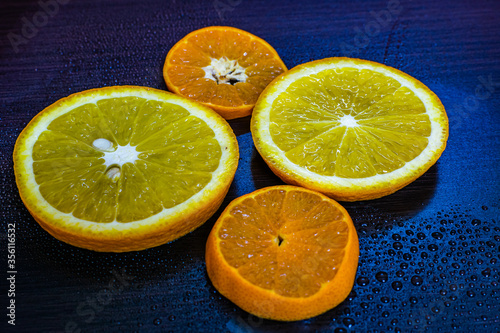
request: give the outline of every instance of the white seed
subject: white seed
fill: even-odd
[[[94,139],[93,146],[99,150],[104,151],[109,151],[107,152],[113,151],[113,143],[110,141],[104,138],[100,138],[95,140]]]
[[[117,182],[119,179],[121,175],[120,168],[116,167],[112,167],[106,172],[106,176],[112,180],[113,182]]]

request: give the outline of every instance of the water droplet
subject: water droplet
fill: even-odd
[[[151,308],[151,310],[156,310],[157,309],[157,305],[152,305]]]
[[[354,326],[355,325],[355,321],[351,318],[347,317],[342,320],[344,321],[342,321],[345,326],[350,327]]]
[[[430,244],[429,246],[428,244],[428,249],[431,251],[436,251],[438,250],[438,246],[434,244]]]
[[[486,211],[487,209],[488,211],[488,207],[486,206],[482,206],[481,208]]]
[[[366,277],[360,276],[357,280],[358,285],[363,286],[365,286],[369,284],[369,279]]]
[[[409,300],[411,304],[415,304],[419,301],[418,300],[416,297],[412,296]]]
[[[155,323],[153,324],[157,326],[160,325],[162,321],[160,320],[162,319],[157,318],[155,319],[154,319],[153,323]]]
[[[395,291],[399,291],[401,290],[403,286],[402,282],[398,281],[394,281],[391,286],[392,286],[392,287]]]
[[[388,281],[388,274],[385,272],[381,271],[376,274],[376,279],[380,282],[384,283]]]
[[[170,315],[168,318],[169,321],[174,321],[176,318],[176,316],[174,315]]]
[[[418,233],[417,234],[417,238],[420,240],[424,240],[426,237],[424,233],[420,232]]]
[[[472,291],[467,291],[467,295],[470,297],[474,297],[475,295],[476,294]]]
[[[431,234],[432,237],[438,240],[439,240],[443,238],[443,234],[439,232],[435,232]]]
[[[393,244],[393,248],[396,250],[400,250],[404,247],[403,246],[400,242],[396,242]]]
[[[482,222],[478,219],[473,219],[471,223],[473,226],[476,226],[480,224]]]
[[[398,234],[393,234],[392,239],[396,241],[400,241],[401,240],[401,236]]]
[[[423,279],[419,276],[413,276],[411,279],[411,283],[416,286],[420,286],[423,282]]]
[[[491,269],[489,268],[487,268],[481,272],[482,275],[486,277],[489,277],[491,273]]]

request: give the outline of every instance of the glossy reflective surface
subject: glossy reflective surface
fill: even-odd
[[[43,11],[37,1],[4,2],[0,5],[1,57],[0,95],[2,139],[0,143],[1,230],[4,236],[9,223],[16,222],[16,331],[52,331],[131,332],[135,331],[210,332],[289,332],[294,331],[355,332],[495,331],[499,328],[500,298],[499,256],[500,252],[499,198],[500,66],[498,61],[500,26],[498,1],[470,2],[442,1],[355,1],[351,2],[317,1],[150,1],[140,2],[102,1],[72,1],[59,7],[43,27],[22,30],[38,11]],[[304,62],[327,57],[344,55],[377,61],[399,69],[420,80],[439,96],[450,117],[450,136],[446,150],[436,165],[414,183],[388,197],[366,202],[344,203],[358,231],[360,246],[360,260],[354,288],[347,300],[324,315],[302,322],[284,323],[262,320],[245,313],[215,291],[206,275],[204,257],[206,239],[220,211],[202,227],[173,243],[141,252],[118,254],[94,253],[59,242],[38,226],[22,204],[15,185],[11,156],[16,138],[32,117],[49,104],[71,93],[91,88],[121,84],[134,84],[166,89],[162,75],[162,67],[168,50],[181,38],[193,30],[210,25],[229,25],[244,29],[269,41],[289,68]],[[249,117],[230,122],[238,137],[241,159],[233,184],[223,206],[236,197],[262,187],[282,183],[267,167],[254,148],[249,130]],[[6,327],[7,288],[4,275],[2,285],[2,332]],[[3,236],[0,251],[6,272],[7,239]],[[7,36],[11,32],[22,37],[26,43],[11,44]]]

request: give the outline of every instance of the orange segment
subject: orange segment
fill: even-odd
[[[288,70],[275,50],[266,42],[260,38],[245,31],[230,27],[223,27],[213,26],[194,31],[186,36],[173,46],[166,58],[163,73],[168,89],[175,93],[195,100],[210,107],[227,119],[232,119],[250,115],[260,93],[275,77]]]
[[[199,48],[194,45],[186,43],[183,47],[179,49],[177,54],[175,58],[171,59],[171,64],[181,66],[187,66],[202,67],[206,66],[210,64],[210,57],[204,50]]]
[[[259,96],[261,91],[253,85],[249,83],[245,82],[239,82],[234,85],[235,88],[241,101],[245,104],[250,104],[257,100]]]
[[[246,311],[264,318],[287,321],[300,320],[312,317],[327,311],[340,303],[346,298],[353,286],[359,254],[358,238],[351,219],[345,209],[335,201],[317,192],[293,186],[277,186],[261,189],[236,199],[229,204],[214,226],[207,242],[206,257],[208,275],[219,292]]]
[[[238,105],[242,105],[242,100],[239,98],[237,89],[233,85],[225,84],[218,84],[216,88],[215,93],[211,100],[212,104],[220,105],[226,107],[237,107]]]
[[[187,85],[196,80],[204,77],[205,73],[200,67],[191,66],[183,65],[173,65],[168,69],[168,73],[173,83],[177,86],[181,87]]]
[[[211,101],[214,96],[217,85],[212,81],[208,79],[204,78],[198,78],[182,86],[178,90],[178,94],[189,98],[197,101],[203,104],[207,104],[211,102]]]

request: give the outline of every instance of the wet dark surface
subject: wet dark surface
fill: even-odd
[[[39,332],[125,332],[141,331],[178,332],[436,332],[500,332],[500,257],[499,187],[500,137],[500,3],[496,1],[354,1],[348,3],[331,1],[285,2],[239,0],[193,1],[62,1],[58,8],[50,7],[44,22],[42,5],[36,1],[5,1],[0,4],[0,123],[2,138],[0,142],[1,250],[0,331]],[[202,227],[175,242],[145,251],[120,254],[96,253],[67,245],[54,239],[32,219],[19,198],[14,179],[11,156],[16,138],[29,120],[49,104],[72,93],[95,87],[130,84],[166,89],[161,73],[164,59],[170,47],[189,32],[210,25],[230,25],[249,31],[263,38],[275,48],[289,68],[307,61],[333,56],[351,56],[380,62],[397,68],[419,79],[440,97],[450,118],[450,136],[447,148],[438,163],[414,183],[388,197],[366,202],[344,203],[358,230],[360,245],[360,259],[355,285],[348,299],[336,308],[311,320],[289,323],[261,320],[241,310],[218,293],[211,284],[205,272],[204,249],[206,238],[220,211]],[[270,171],[252,146],[248,117],[231,121],[240,145],[241,160],[235,179],[223,206],[236,197],[262,187],[282,183]],[[7,225],[16,222],[16,327],[7,324]],[[35,17],[40,27],[33,31],[26,27]]]

